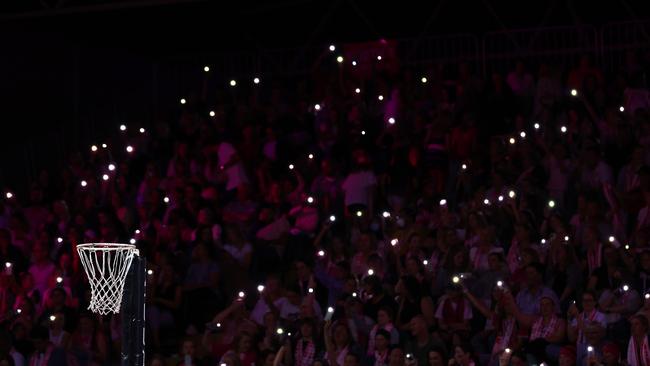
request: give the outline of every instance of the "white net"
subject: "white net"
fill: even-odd
[[[119,313],[120,310],[125,280],[132,262],[134,254],[138,256],[138,251],[134,245],[127,244],[107,243],[92,243],[88,244],[81,244],[76,247],[79,254],[81,262],[87,275],[91,288],[91,299],[88,309],[96,313],[104,315],[110,313]]]

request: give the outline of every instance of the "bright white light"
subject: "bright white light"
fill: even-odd
[[[136,244],[136,239],[135,238],[131,238],[129,242],[131,243],[129,244]]]
[[[628,244],[625,245],[625,250],[629,250],[630,249],[630,245]]]
[[[210,71],[210,67],[206,65],[205,67],[204,65],[204,69],[203,67],[204,72],[208,72]]]
[[[314,293],[314,289],[312,288],[308,288],[308,293]]]
[[[102,146],[102,148],[106,149],[107,148],[107,144],[105,143],[104,143],[100,146]]]
[[[241,291],[238,292],[238,297],[240,298],[244,298],[245,296],[245,292]]]
[[[49,317],[50,321],[55,321],[56,320],[56,316],[52,315]]]
[[[534,123],[534,127],[537,131],[540,127],[540,124],[538,123]]]
[[[335,44],[334,46],[333,44],[329,46],[329,50],[332,52],[336,50]]]
[[[525,131],[521,131],[520,134],[519,134],[522,139],[526,137],[526,133]]]
[[[368,269],[367,274],[370,276],[374,275],[374,270],[372,269]]]
[[[378,99],[379,101],[383,101],[384,98],[383,95],[378,95]]]
[[[123,132],[126,131],[127,127],[126,125],[122,124],[122,126],[121,124],[119,128],[121,132],[122,130]]]
[[[356,215],[357,217],[361,217],[363,215],[362,211],[356,211]]]
[[[382,216],[384,218],[389,218],[391,216],[390,212],[386,211],[383,211]]]
[[[561,126],[561,129],[560,129],[562,133],[566,133],[567,131],[567,127],[565,126]]]
[[[613,236],[609,236],[609,237],[608,239],[610,243],[613,243],[615,241],[615,237]]]
[[[622,290],[623,288],[623,291],[627,292],[629,290],[629,286],[627,285],[623,285]]]
[[[104,174],[103,173],[102,178],[104,181],[108,181],[109,180],[109,176],[108,174]]]
[[[399,242],[400,241],[396,238],[395,238],[391,240],[391,246],[396,246]]]
[[[110,171],[114,171],[116,168],[116,166],[112,163],[111,162],[108,166],[108,170]]]
[[[356,61],[352,61],[352,66],[357,66],[357,62]]]
[[[63,242],[63,238],[62,237],[58,237],[57,239],[57,243],[62,243]]]
[[[140,133],[143,134],[146,132],[145,128],[141,127],[139,130]]]
[[[567,242],[571,239],[570,238],[568,235],[564,237],[564,241]]]
[[[364,131],[363,129],[361,132],[361,135],[365,135],[366,133],[365,129]]]
[[[511,353],[511,349],[509,348],[505,348],[504,352],[508,354]]]
[[[334,312],[334,308],[332,307],[328,307],[327,311],[328,313],[332,313]]]
[[[5,265],[6,268],[10,268],[12,267],[12,263],[10,262],[6,262]]]
[[[334,215],[330,215],[329,219],[330,221],[331,222],[335,222],[336,220],[336,216]]]
[[[644,296],[645,299],[650,299],[650,293],[646,293]]]
[[[501,287],[499,288],[503,287],[503,281],[499,280],[498,282],[497,280],[497,287]]]
[[[320,104],[315,104],[314,109],[317,111],[319,111],[321,108]]]
[[[284,330],[281,328],[277,328],[276,332],[279,336],[280,335],[284,334]]]
[[[452,278],[452,282],[456,284],[460,282],[460,277],[458,276],[453,276]]]
[[[169,203],[170,201],[169,197],[165,196],[163,199],[164,203]]]
[[[388,119],[388,123],[391,124],[395,124],[395,118],[391,117]]]
[[[553,200],[549,200],[548,205],[549,208],[551,208],[555,207],[555,202]]]
[[[575,89],[571,89],[570,94],[575,97],[576,96],[578,95],[578,91]]]
[[[502,202],[504,198],[501,194],[499,197],[498,195],[498,201],[501,202]]]
[[[510,137],[512,138],[509,138],[509,143],[511,144],[515,144],[516,141],[514,137]]]
[[[325,252],[322,250],[320,250],[317,252],[318,256],[322,257],[325,256]]]
[[[314,202],[314,198],[310,196],[307,198],[307,202],[311,204],[312,203]]]
[[[141,233],[140,229],[136,229],[135,232],[136,235],[139,235]]]
[[[134,148],[130,145],[129,144],[126,148],[126,152],[128,153],[132,153],[134,150]]]
[[[486,205],[489,205],[490,203],[489,199],[485,198],[487,199],[484,199],[483,203]]]
[[[236,80],[232,79],[231,81],[230,79],[229,85],[233,87],[236,86],[237,83]]]
[[[541,244],[546,244],[546,239],[542,238],[540,241]]]
[[[259,77],[255,77],[253,80],[254,85],[255,84],[259,84],[260,83],[260,79]]]
[[[361,92],[360,88],[356,88],[355,91],[355,93],[359,94]]]
[[[210,111],[209,114],[212,118],[213,117],[217,114],[213,111]]]
[[[16,310],[17,314],[21,314],[22,313],[22,309],[19,308]]]
[[[86,187],[87,186],[87,182],[84,180],[82,180],[80,184],[81,184],[82,187]]]
[[[466,164],[462,164],[461,166],[462,170],[466,170],[467,169],[467,165]]]
[[[63,278],[61,277],[57,277],[56,280],[57,283],[61,283],[63,282]]]
[[[427,83],[427,81],[428,81],[426,77],[422,77],[421,80],[422,83]]]
[[[588,353],[589,352],[593,352],[594,350],[594,349],[590,344],[587,348]]]
[[[423,260],[423,262],[422,262],[424,266],[428,266],[428,260]]]
[[[259,292],[263,292],[265,288],[265,286],[260,284],[260,285],[257,286],[258,293]]]
[[[619,109],[620,112],[624,112],[625,110],[624,106],[620,106]]]
[[[312,160],[314,157],[314,155],[310,153],[308,156],[308,159]]]
[[[98,148],[96,145],[92,145],[91,147],[91,151],[94,152],[95,152],[99,149]]]
[[[342,63],[344,60],[345,59],[341,56],[338,56],[336,59],[338,63]]]
[[[442,199],[439,201],[439,205],[441,206],[445,206],[447,203],[446,199]]]
[[[510,198],[514,198],[516,196],[516,192],[514,190],[510,190],[508,194],[508,195]]]
[[[149,269],[147,272],[148,275],[153,275],[153,270]]]
[[[6,195],[5,195],[7,199],[9,199],[13,198],[13,193],[11,192],[6,192]]]
[[[382,60],[382,56],[378,55],[377,58],[378,61],[381,61]]]
[[[288,170],[293,170],[294,169],[294,165],[293,164],[289,164],[288,168],[290,169]]]
[[[181,104],[186,104],[186,99],[184,98],[183,97],[180,101]]]
[[[357,297],[358,296],[357,292],[353,292],[352,295],[353,297]]]

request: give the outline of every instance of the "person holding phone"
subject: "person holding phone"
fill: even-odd
[[[582,306],[583,310],[580,314],[576,303],[571,304],[568,311],[568,318],[570,321],[567,331],[568,338],[570,342],[576,342],[577,359],[582,360],[587,354],[587,349],[590,344],[588,335],[597,338],[604,336],[607,324],[605,315],[596,308],[596,294],[591,291],[585,291],[582,296]]]

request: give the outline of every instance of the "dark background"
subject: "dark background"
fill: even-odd
[[[268,68],[258,63],[243,64],[240,57],[228,63],[228,55],[264,54],[271,65],[277,53],[302,56],[302,62],[309,63],[311,54],[302,50],[319,49],[329,43],[375,40],[382,38],[415,38],[458,33],[482,34],[488,31],[568,25],[602,25],[613,21],[648,19],[648,1],[441,1],[392,1],[388,2],[339,0],[327,1],[193,1],[173,0],[159,1],[5,0],[0,3],[0,105],[2,112],[0,142],[0,185],[15,186],[33,177],[42,168],[58,169],[66,154],[116,132],[116,126],[121,123],[150,126],[202,77],[201,65],[222,62],[214,71],[228,75],[213,75],[225,79],[247,72],[254,73]]]

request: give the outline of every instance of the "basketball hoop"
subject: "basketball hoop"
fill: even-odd
[[[110,313],[119,313],[122,302],[125,280],[129,271],[134,255],[139,255],[138,249],[133,245],[129,244],[109,243],[90,243],[77,245],[77,250],[91,287],[91,299],[88,309],[96,313],[104,315]]]

